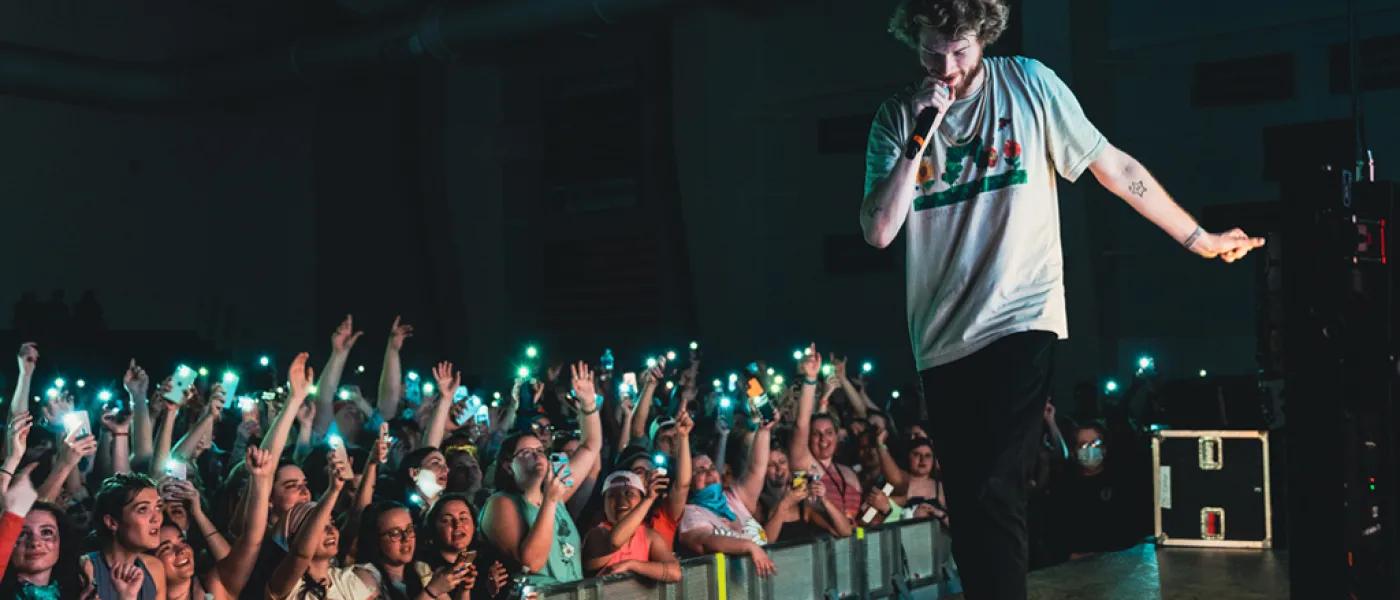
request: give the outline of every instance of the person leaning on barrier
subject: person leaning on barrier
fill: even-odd
[[[668,485],[668,479],[653,469],[644,484],[641,476],[623,469],[608,476],[604,484],[604,509],[606,520],[588,533],[584,541],[584,568],[586,574],[609,575],[623,573],[632,573],[645,578],[666,582],[680,581],[681,570],[678,562],[661,536],[645,524],[653,506],[662,498],[661,491]]]
[[[776,567],[761,546],[767,543],[763,527],[752,517],[763,489],[773,425],[779,421],[780,413],[775,413],[774,419],[766,424],[755,418],[749,422],[756,432],[750,451],[748,463],[738,485],[726,490],[722,487],[721,478],[712,459],[702,454],[694,456],[690,500],[680,524],[680,544],[695,554],[719,553],[750,556],[754,560],[759,575],[765,577],[776,574]]]

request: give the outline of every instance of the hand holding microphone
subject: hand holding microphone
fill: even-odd
[[[939,80],[931,77],[926,79],[924,85],[912,96],[912,107],[917,117],[905,150],[905,159],[915,160],[924,149],[954,99],[952,91]]]

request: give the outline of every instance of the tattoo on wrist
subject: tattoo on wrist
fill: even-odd
[[[1136,181],[1129,185],[1129,192],[1141,198],[1145,196],[1147,189],[1145,185],[1142,181]]]

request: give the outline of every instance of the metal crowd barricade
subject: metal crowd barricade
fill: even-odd
[[[823,538],[799,544],[776,544],[765,548],[779,573],[768,579],[758,577],[751,559],[743,556],[710,555],[681,561],[682,577],[679,583],[657,584],[625,574],[540,588],[539,600],[719,600],[740,599],[773,600],[914,598],[934,600],[960,591],[951,577],[950,539],[933,520],[907,521],[860,530],[853,537],[841,539]]]

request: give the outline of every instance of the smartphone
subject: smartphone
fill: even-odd
[[[379,425],[379,439],[386,440],[391,447],[393,444],[393,439],[389,436],[390,425],[386,422],[381,422]],[[387,462],[388,457],[386,455],[380,463]]]
[[[467,549],[458,555],[458,561],[469,564],[474,562],[477,557],[477,550]]]
[[[454,394],[453,403],[459,403],[469,398],[469,393],[467,387],[463,385],[458,386]]]
[[[172,387],[170,391],[163,395],[163,398],[178,405],[183,403],[185,392],[191,388],[197,376],[197,372],[185,365],[181,365],[176,371],[172,378]]]
[[[808,475],[806,471],[798,471],[793,474],[791,486],[794,489],[800,488],[808,484]]]
[[[164,472],[170,478],[183,481],[187,479],[188,473],[188,466],[183,462],[173,459],[168,459],[166,462]]]
[[[235,373],[231,372],[227,372],[223,375],[221,386],[224,392],[226,400],[225,404],[225,408],[232,406],[241,378]]]
[[[490,422],[489,409],[484,405],[480,405],[476,411],[475,418],[478,423],[489,426]]]
[[[242,396],[237,398],[237,402],[240,410],[245,413],[252,413],[257,411],[257,400],[250,396]]]
[[[569,456],[564,453],[553,453],[551,456],[551,464],[555,475],[566,478],[564,484],[572,487],[573,483],[569,469]]]
[[[327,436],[328,444],[337,457],[339,457],[346,465],[350,465],[343,438],[337,434],[331,434]]]
[[[90,416],[86,411],[80,410],[76,410],[63,415],[62,420],[66,433],[70,435],[75,439],[84,437],[91,434],[91,430]]]

